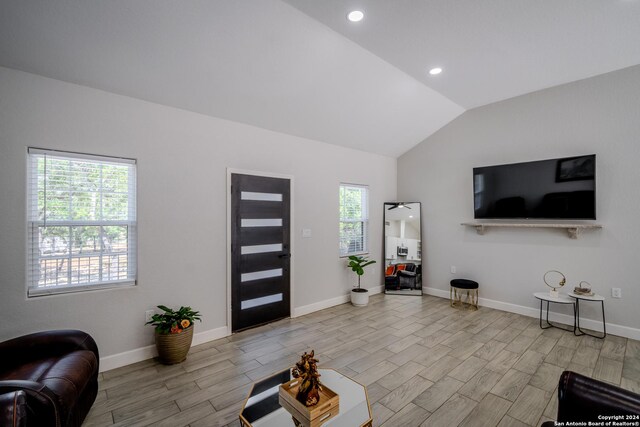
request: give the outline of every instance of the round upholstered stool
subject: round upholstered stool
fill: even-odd
[[[471,308],[477,310],[478,306],[478,294],[479,284],[473,280],[463,279],[455,279],[450,281],[450,303],[452,307],[463,308]],[[462,302],[462,297],[466,290],[466,302]]]

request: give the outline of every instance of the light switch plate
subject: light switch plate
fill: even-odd
[[[302,237],[305,238],[310,238],[312,236],[312,232],[311,229],[303,229],[302,232]]]

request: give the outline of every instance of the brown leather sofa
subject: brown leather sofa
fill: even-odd
[[[91,336],[81,331],[73,330],[56,330],[36,333],[16,338],[0,343],[0,426],[14,426],[73,427],[81,425],[96,398],[98,386],[99,355],[97,345]]]
[[[558,395],[558,406],[557,421],[562,423],[573,422],[587,422],[591,421],[604,422],[617,420],[613,418],[604,418],[616,416],[635,415],[640,415],[640,395],[613,385],[569,371],[564,371],[561,375],[559,382]],[[554,426],[554,422],[548,421],[543,426]],[[623,418],[616,421],[628,421]],[[633,423],[638,421],[634,418]]]

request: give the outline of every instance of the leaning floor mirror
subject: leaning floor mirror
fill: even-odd
[[[384,279],[385,293],[390,294],[415,295],[422,295],[422,248],[421,225],[421,202],[385,202],[384,207],[384,244],[385,252],[384,267]]]

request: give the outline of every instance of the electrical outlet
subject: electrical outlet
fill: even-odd
[[[611,294],[613,298],[621,298],[621,288],[611,288]]]
[[[452,274],[456,274],[457,268],[456,270],[456,266],[451,266],[450,269],[450,273]]]
[[[145,312],[145,322],[149,322],[152,320],[152,316],[156,313],[155,312],[154,310],[148,310],[146,311]]]

